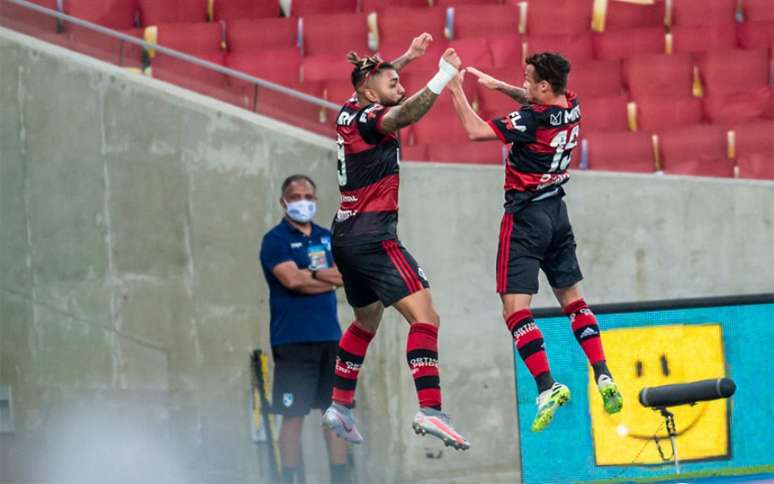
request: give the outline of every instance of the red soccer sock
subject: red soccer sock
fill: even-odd
[[[351,408],[353,405],[357,380],[368,346],[375,334],[364,329],[353,322],[343,334],[339,343],[336,362],[334,386],[332,400],[337,403]]]
[[[441,411],[442,399],[438,363],[438,328],[430,323],[412,323],[409,332],[407,342],[407,360],[414,380],[420,408],[430,407]]]
[[[513,313],[507,317],[506,323],[515,343],[520,356],[525,363],[532,376],[536,379],[539,391],[549,389],[554,380],[550,377],[550,369],[545,350],[543,335],[537,326],[529,309],[522,309]]]
[[[594,314],[582,298],[568,304],[563,310],[566,315],[570,318],[572,329],[578,342],[592,365],[604,361],[605,357],[600,336],[600,329]]]

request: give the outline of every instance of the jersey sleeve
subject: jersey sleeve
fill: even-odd
[[[285,262],[294,260],[288,242],[283,240],[279,237],[275,236],[271,234],[267,234],[262,241],[259,256],[261,263],[265,271],[271,272],[279,264]]]
[[[536,139],[536,123],[534,117],[534,113],[528,109],[520,109],[522,110],[512,112],[504,117],[492,119],[488,123],[502,142],[506,144],[515,143],[533,143]]]
[[[369,144],[378,144],[384,136],[379,130],[383,118],[390,110],[381,104],[371,104],[357,113],[357,126],[362,138]]]

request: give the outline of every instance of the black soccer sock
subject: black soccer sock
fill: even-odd
[[[600,376],[605,375],[612,378],[610,371],[606,364],[606,360],[602,360],[592,364],[592,366],[594,373],[595,382],[598,382]]]

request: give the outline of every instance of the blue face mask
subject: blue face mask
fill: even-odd
[[[286,212],[289,218],[299,223],[310,223],[316,214],[316,201],[300,200],[291,202],[285,201],[286,205]]]

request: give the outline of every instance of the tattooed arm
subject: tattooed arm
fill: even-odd
[[[507,95],[520,104],[527,104],[528,102],[525,89],[506,83],[480,71],[473,67],[465,69],[470,72],[478,78],[478,82],[483,86],[490,89],[499,91]]]
[[[414,38],[408,50],[402,55],[396,59],[390,62],[395,68],[399,72],[412,61],[424,55],[428,46],[433,40],[432,36],[428,33],[422,33],[419,37]]]
[[[379,130],[383,133],[387,133],[394,132],[417,121],[429,111],[435,101],[439,96],[426,87],[414,94],[402,104],[391,109],[384,115],[379,126]]]

